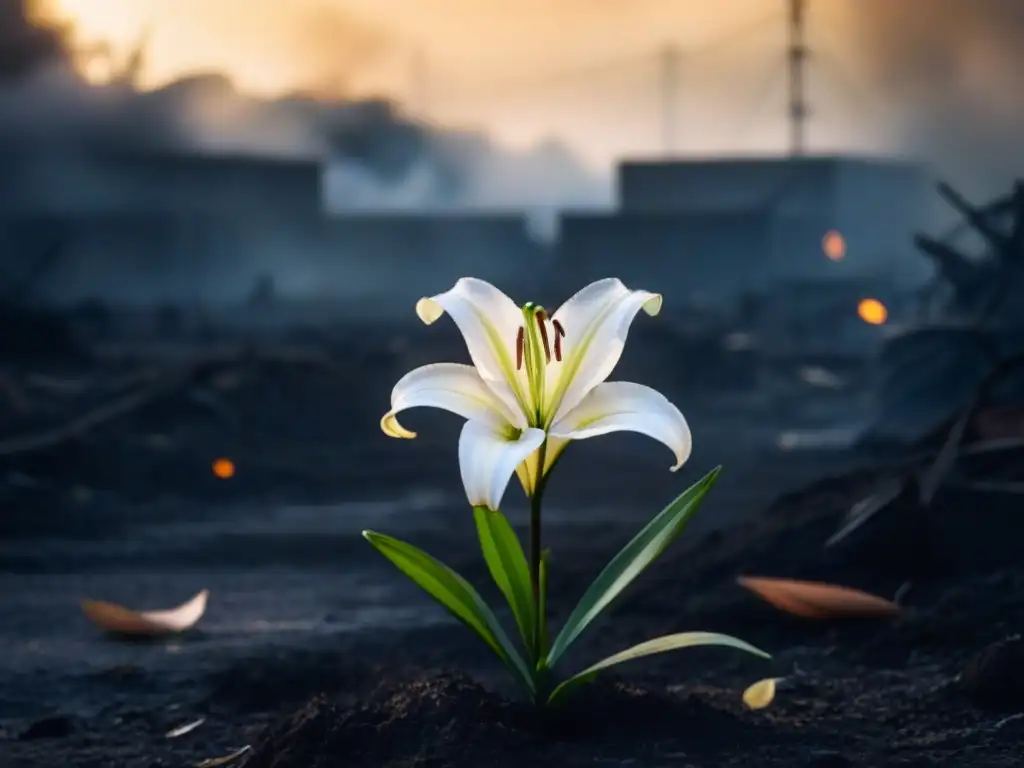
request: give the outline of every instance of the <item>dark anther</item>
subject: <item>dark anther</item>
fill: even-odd
[[[516,343],[516,370],[521,370],[523,362],[524,345],[525,341],[524,336],[524,328],[520,327],[517,334]]]
[[[546,361],[550,363],[551,357],[551,350],[543,313],[539,312],[536,316],[537,323],[543,344]]]
[[[565,331],[563,325],[556,319],[552,319],[552,325],[555,331],[554,344],[554,352],[556,361],[561,362],[562,358],[561,340],[565,335]]]

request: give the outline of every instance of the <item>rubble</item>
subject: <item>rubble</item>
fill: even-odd
[[[988,372],[1004,360],[1024,352],[1024,282],[1020,280],[1024,264],[1024,181],[1018,181],[1010,194],[981,207],[970,204],[948,184],[938,184],[939,193],[963,216],[964,224],[943,240],[919,234],[915,242],[924,255],[934,261],[938,271],[935,281],[925,293],[921,322],[888,340],[880,355],[875,413],[861,440],[862,444],[910,444],[947,425],[970,400]],[[1024,370],[1007,373],[989,395],[991,407],[1024,406]],[[956,236],[968,231],[985,244],[983,253],[975,257],[956,245]]]

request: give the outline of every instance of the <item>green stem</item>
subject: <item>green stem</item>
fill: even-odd
[[[546,457],[546,442],[538,449],[538,480],[531,501],[529,556],[529,567],[536,617],[534,624],[533,657],[538,664],[545,655],[541,630],[545,618],[540,614],[543,609],[540,598],[541,582],[542,535],[541,528],[541,507],[545,481],[543,470]]]

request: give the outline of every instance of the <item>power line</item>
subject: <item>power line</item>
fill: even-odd
[[[676,43],[668,43],[658,51],[635,52],[602,61],[511,77],[494,78],[468,85],[448,85],[439,90],[435,84],[437,72],[431,67],[429,89],[426,63],[422,56],[415,57],[410,73],[410,97],[421,115],[429,110],[428,100],[439,98],[459,98],[502,97],[518,91],[545,91],[571,84],[591,82],[628,73],[637,75],[640,67],[651,67],[646,76],[656,79],[658,98],[658,113],[662,149],[667,155],[677,150],[681,100],[680,94],[693,64],[735,46],[752,35],[770,30],[786,31],[787,39],[785,56],[787,89],[786,112],[789,152],[796,157],[807,152],[808,124],[811,112],[808,102],[808,66],[811,61],[811,51],[807,42],[809,0],[782,0],[785,4],[787,23],[783,26],[776,23],[783,17],[782,8],[734,28],[722,35],[695,46],[683,47]],[[843,65],[827,53],[816,49],[813,58],[840,78],[850,91],[860,96],[869,90],[861,88],[845,71]],[[756,108],[750,120],[755,120],[774,89],[779,67],[773,66],[767,71],[771,78],[752,95]],[[782,56],[775,60],[782,65]]]
[[[664,68],[666,51],[671,48],[676,51],[677,60],[674,66],[681,73],[681,65],[701,57],[710,56],[735,44],[755,33],[764,31],[781,18],[781,13],[774,12],[731,30],[725,34],[694,47],[681,46],[677,43],[670,43],[659,50],[649,50],[631,53],[602,61],[519,76],[493,79],[466,87],[446,87],[440,92],[446,95],[468,96],[555,86],[565,83],[621,73],[626,68],[640,64],[653,65],[660,60]],[[674,79],[678,85],[681,79],[678,74]]]
[[[820,51],[815,55],[815,60],[823,65],[822,69],[834,76],[830,79],[841,84],[848,95],[853,97],[856,102],[862,107],[864,111],[871,112],[878,111],[880,106],[876,98],[871,94],[869,89],[863,86],[845,67],[839,59],[828,52]]]
[[[496,78],[466,86],[446,87],[438,92],[445,96],[468,96],[504,94],[514,91],[545,89],[583,80],[599,78],[614,74],[620,74],[628,68],[641,64],[650,67],[656,60],[656,55],[649,51],[642,53],[635,53],[586,65],[533,73],[523,76]]]
[[[834,52],[842,48],[827,31],[823,30],[820,34],[824,45],[815,51],[815,60],[820,62],[829,73],[833,75],[832,81],[840,83],[845,89],[848,95],[852,96],[866,111],[881,112],[883,105],[876,95],[872,93],[871,88],[854,75],[851,68]]]
[[[750,129],[775,94],[776,86],[783,75],[782,62],[778,62],[767,70],[767,75],[762,81],[758,81],[756,90],[752,90],[750,101],[754,107],[749,111],[739,123],[739,127],[733,138],[734,143],[739,141]]]
[[[687,60],[709,56],[726,49],[746,38],[756,32],[761,32],[773,28],[773,24],[781,20],[782,15],[777,11],[766,15],[750,23],[738,27],[719,37],[713,39],[698,46],[685,48]]]

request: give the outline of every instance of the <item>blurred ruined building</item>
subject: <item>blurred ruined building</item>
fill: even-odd
[[[1006,365],[1024,354],[1024,180],[1018,180],[1011,191],[983,204],[975,205],[948,183],[937,183],[938,193],[963,219],[951,230],[940,235],[918,234],[914,242],[923,254],[936,264],[935,276],[924,286],[918,324],[893,337],[882,349],[878,359],[877,394],[872,423],[864,438],[878,442],[907,442],[955,416],[985,389],[986,395],[979,418],[989,423],[978,427],[989,437],[1019,437],[1020,414],[1024,412],[1024,372],[1018,363]],[[1002,370],[999,379],[990,384],[983,384],[993,370]]]
[[[870,347],[882,332],[865,324],[855,313],[858,301],[869,296],[896,305],[900,296],[927,277],[928,265],[910,249],[910,234],[923,221],[927,180],[921,167],[910,162],[866,157],[802,156],[790,158],[753,158],[621,163],[618,173],[619,210],[613,214],[567,213],[561,223],[560,268],[565,275],[587,280],[613,271],[631,283],[660,285],[670,278],[686,304],[736,318],[782,351],[788,346],[839,352],[843,347]]]
[[[269,278],[276,297],[343,300],[355,311],[405,312],[411,301],[468,273],[499,282],[515,295],[563,295],[590,279],[616,274],[631,284],[652,286],[674,296],[665,314],[678,324],[704,309],[723,323],[760,328],[765,337],[828,349],[873,346],[880,332],[860,321],[851,307],[868,294],[895,306],[906,287],[923,281],[930,265],[909,247],[927,194],[923,169],[910,163],[859,157],[761,158],[623,163],[618,167],[617,210],[566,211],[558,215],[555,239],[538,238],[522,211],[458,211],[446,206],[465,182],[465,170],[487,152],[487,144],[468,135],[419,126],[382,101],[328,104],[298,97],[262,103],[240,96],[223,77],[198,75],[150,92],[138,92],[131,82],[145,54],[140,47],[106,86],[89,86],[72,74],[63,33],[29,25],[22,0],[0,0],[0,121],[0,249],[6,276],[31,273],[38,252],[59,241],[61,254],[32,295],[48,302],[240,304]],[[390,190],[425,184],[436,210],[373,210],[373,187]],[[327,187],[354,206],[327,206]],[[552,166],[567,161],[550,147],[542,161]],[[328,172],[326,158],[340,159],[341,174]],[[40,82],[45,70],[64,72]]]
[[[327,214],[324,184],[339,181],[325,173],[325,159],[335,158],[354,173],[340,180],[364,190],[373,185],[386,189],[400,185],[414,172],[427,173],[430,197],[441,200],[459,192],[460,172],[488,148],[463,136],[438,135],[403,118],[387,101],[328,103],[298,96],[270,102],[243,97],[220,75],[197,75],[149,92],[136,91],[133,81],[145,53],[139,49],[101,86],[86,84],[71,67],[71,53],[61,30],[41,30],[29,23],[23,0],[0,0],[0,160],[0,250],[5,281],[19,283],[37,270],[40,255],[59,242],[59,255],[33,285],[32,300],[61,304],[95,301],[142,306],[170,302],[188,305],[231,305],[244,300],[258,283],[271,275],[278,295],[313,300],[343,299],[355,313],[389,306],[384,295],[405,306],[420,295],[422,277],[439,287],[466,271],[499,281],[523,274],[522,264],[544,254],[519,213],[468,216],[453,212],[442,215],[381,211],[374,215]]]

